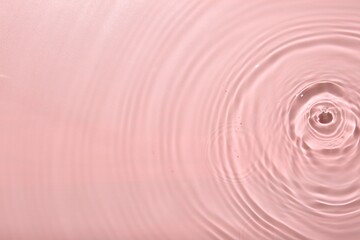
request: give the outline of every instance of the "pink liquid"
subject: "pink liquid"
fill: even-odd
[[[2,0],[0,6],[0,240],[194,240],[223,239],[256,240],[271,239],[360,240],[360,131],[360,2],[355,0],[247,1],[232,0],[216,1],[185,0],[181,1],[116,1]]]

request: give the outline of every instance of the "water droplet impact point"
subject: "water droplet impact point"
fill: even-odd
[[[322,124],[327,124],[331,122],[332,122],[333,118],[333,117],[332,113],[328,112],[324,112],[320,113],[318,117],[318,121]]]

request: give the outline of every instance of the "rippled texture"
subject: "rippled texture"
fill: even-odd
[[[360,94],[360,1],[351,0],[251,1],[227,0],[221,1],[187,0],[177,1],[153,0],[116,1],[2,0],[0,7],[0,240],[133,240],[137,239],[170,240],[203,240],[214,239],[256,240],[269,239],[360,240],[360,154],[359,150]]]

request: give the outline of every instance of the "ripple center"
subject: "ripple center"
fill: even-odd
[[[318,115],[318,119],[319,123],[323,124],[327,124],[332,122],[333,118],[333,117],[332,113],[328,112],[326,110],[324,111]]]

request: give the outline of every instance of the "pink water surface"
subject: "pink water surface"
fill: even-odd
[[[282,239],[347,240],[360,240],[360,0],[271,0],[266,1],[224,0],[117,0],[1,0],[0,5],[0,240],[278,240]]]

